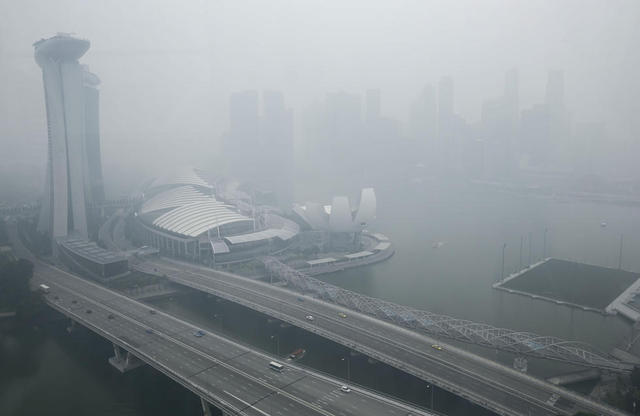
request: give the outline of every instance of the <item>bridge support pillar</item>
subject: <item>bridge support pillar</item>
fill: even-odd
[[[521,372],[526,373],[528,369],[528,363],[526,358],[524,357],[519,356],[514,358],[513,367],[515,369]]]
[[[144,364],[144,363],[135,356],[128,351],[121,348],[117,345],[113,343],[114,352],[114,356],[109,358],[108,362],[122,373],[125,373],[139,367]]]
[[[203,411],[203,416],[212,416],[212,414],[211,409],[209,404],[205,399],[201,397],[201,403]]]
[[[69,334],[73,332],[75,330],[76,322],[72,319],[71,318],[69,324],[66,329]]]

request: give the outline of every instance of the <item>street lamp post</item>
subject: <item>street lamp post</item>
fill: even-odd
[[[217,313],[213,315],[214,319],[215,319],[219,320],[219,323],[221,330],[223,326],[223,315]]]
[[[544,232],[543,243],[543,261],[546,257],[546,239],[548,230],[545,226]]]
[[[522,260],[523,246],[524,236],[521,235],[520,244],[519,261],[519,270],[522,270]]]
[[[621,270],[622,259],[623,245],[623,234],[621,234],[620,237],[619,256],[619,260],[618,269]]]
[[[529,232],[529,267],[532,263],[532,234],[533,233]]]
[[[342,356],[341,361],[346,361],[347,369],[347,381],[350,382],[350,358],[348,357],[343,357]]]
[[[502,252],[502,257],[501,276],[501,282],[505,281],[504,280],[504,271],[505,255],[505,251],[507,244],[505,243],[503,243]]]
[[[427,385],[427,389],[430,390],[430,409],[433,410],[433,391],[434,389],[432,385],[428,384]]]
[[[279,338],[278,334],[275,334],[270,336],[270,339],[275,339],[276,343],[276,355],[279,356]]]

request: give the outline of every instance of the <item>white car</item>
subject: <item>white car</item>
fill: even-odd
[[[305,319],[309,321],[314,321],[314,317],[311,315],[307,315],[306,314]]]
[[[341,391],[345,393],[347,393],[351,392],[351,388],[350,387],[346,385],[342,385],[340,388]]]

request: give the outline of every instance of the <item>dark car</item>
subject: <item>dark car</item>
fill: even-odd
[[[151,334],[153,333],[153,330],[149,328],[148,327],[145,331],[146,333]]]
[[[91,314],[92,312],[92,310],[91,309],[87,309],[86,312],[87,314]]]
[[[112,314],[109,314],[108,316],[108,320],[109,318],[110,320],[115,318],[116,317]]]

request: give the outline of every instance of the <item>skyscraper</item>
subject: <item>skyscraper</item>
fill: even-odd
[[[374,123],[380,119],[380,89],[368,89],[366,92],[366,98],[365,119],[366,123],[370,124]]]
[[[445,76],[440,79],[438,86],[438,116],[439,124],[438,129],[441,140],[450,140],[451,138],[453,128],[454,108],[454,89],[453,80],[450,76]]]
[[[546,88],[545,102],[547,106],[552,113],[558,113],[564,110],[564,74],[562,70],[549,70]]]
[[[233,93],[230,97],[230,123],[229,132],[225,142],[225,152],[228,165],[228,173],[236,178],[244,180],[248,180],[252,179],[258,175],[261,167],[253,163],[247,163],[247,161],[259,160],[261,151],[259,105],[258,92],[254,90]]]
[[[293,172],[294,154],[293,131],[293,113],[291,109],[285,107],[284,96],[280,91],[264,91],[263,96],[263,116],[261,122],[262,150],[260,160],[262,168],[260,174],[262,178],[268,181],[275,192],[278,204],[283,207],[289,207],[293,200]]]
[[[79,64],[78,59],[84,55],[91,45],[88,40],[79,39],[67,34],[58,34],[48,39],[42,39],[34,44],[36,61],[42,69],[47,117],[48,137],[48,157],[44,195],[38,229],[49,234],[53,239],[73,233],[85,238],[88,237],[86,206],[89,201],[103,199],[99,138],[97,77],[89,72],[86,67]]]
[[[518,80],[518,70],[514,68],[507,71],[505,77],[505,85],[504,98],[510,120],[512,124],[513,128],[515,128],[519,117],[519,103]]]
[[[437,105],[435,88],[431,85],[426,85],[422,90],[411,106],[409,118],[411,137],[421,143],[433,144],[436,137],[437,127]]]

